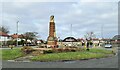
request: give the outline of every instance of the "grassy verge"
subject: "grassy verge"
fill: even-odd
[[[92,48],[92,50],[91,48],[89,52],[96,53],[100,53],[109,54],[113,54],[113,51],[111,50],[102,49],[98,48]]]
[[[21,51],[20,48],[16,48],[12,49],[9,49],[5,50],[7,49],[0,50],[0,55],[2,55],[2,59],[1,57],[0,59],[6,60],[10,60],[20,57],[24,55]],[[2,51],[2,52],[1,53],[1,51]]]
[[[100,49],[91,49],[90,51],[86,51],[78,52],[80,51],[74,52],[70,52],[56,53],[46,54],[33,57],[33,58],[30,59],[33,61],[56,61],[69,60],[76,60],[85,59],[98,58],[102,58],[108,56],[110,54],[112,54],[112,51],[108,50]]]
[[[0,48],[0,60],[2,60],[2,50]]]

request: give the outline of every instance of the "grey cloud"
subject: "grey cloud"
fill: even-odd
[[[70,27],[71,23],[73,26],[72,30],[73,34],[73,36],[77,38],[84,37],[84,34],[88,31],[93,31],[96,33],[97,37],[100,37],[101,29],[101,25],[103,24],[105,25],[107,29],[103,32],[105,33],[104,36],[107,37],[107,31],[113,33],[108,37],[113,37],[117,32],[117,13],[116,15],[117,8],[117,4],[115,3],[102,3],[104,2],[96,3],[93,2],[89,3],[90,2],[84,3],[79,2],[77,3],[68,3],[60,2],[62,3],[54,2],[51,3],[47,2],[43,3],[37,2],[32,2],[28,3],[18,3],[20,4],[14,3],[4,3],[3,6],[3,13],[4,11],[3,20],[3,24],[6,25],[10,26],[10,28],[11,34],[15,32],[16,30],[16,21],[18,20],[20,21],[19,26],[19,32],[22,33],[23,33],[27,31],[34,31],[38,32],[41,37],[41,38],[46,39],[48,35],[49,19],[50,15],[54,15],[55,16],[56,30],[57,36],[63,38],[63,39],[68,36],[70,36]]]

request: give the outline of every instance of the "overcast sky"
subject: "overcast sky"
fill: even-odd
[[[100,38],[101,37],[102,27],[103,29],[103,37],[106,38],[112,38],[113,36],[118,34],[118,5],[117,0],[113,0],[113,2],[112,2],[109,0],[106,1],[108,2],[101,1],[103,0],[98,1],[94,0],[81,0],[73,2],[54,2],[50,2],[46,0],[46,2],[33,2],[30,0],[31,2],[21,2],[23,1],[17,2],[10,2],[7,0],[4,0],[9,2],[3,2],[1,6],[2,6],[2,16],[1,14],[2,18],[0,16],[0,22],[2,19],[2,25],[6,26],[9,28],[10,32],[10,34],[12,34],[16,33],[16,23],[19,19],[19,34],[22,34],[26,32],[30,32],[32,31],[40,33],[38,34],[40,38],[46,40],[48,36],[49,28],[48,29],[49,25],[50,16],[53,15],[54,15],[55,19],[56,33],[57,37],[59,37],[63,39],[69,36],[71,36],[71,23],[72,25],[72,36],[76,38],[83,38],[86,33],[91,31],[95,33],[96,35],[96,37]]]

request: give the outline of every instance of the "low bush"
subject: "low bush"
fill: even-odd
[[[61,48],[54,48],[51,50],[55,53],[59,53],[65,51]]]
[[[14,42],[16,41],[9,40],[8,42],[7,40],[7,45],[14,45]]]
[[[49,53],[53,53],[53,51],[51,50],[43,50],[44,55],[45,54]]]
[[[34,51],[30,54],[33,56],[36,56],[41,55],[45,52],[38,50]]]
[[[52,50],[54,53],[58,53],[59,52],[58,49],[54,48],[52,48]]]
[[[65,51],[61,48],[57,49],[58,52],[62,52]]]
[[[21,48],[22,52],[26,54],[29,54],[33,51],[35,50],[31,47],[29,46],[23,46],[25,47]]]
[[[51,50],[55,53],[67,52],[71,52],[82,51],[78,48],[54,48]]]
[[[62,50],[65,52],[70,52],[72,50],[70,48],[66,48]]]
[[[39,48],[45,48],[45,46],[39,46]]]
[[[71,48],[76,48],[78,47],[72,46],[68,47]]]
[[[71,49],[71,52],[76,52],[78,50],[74,49]]]
[[[75,52],[80,51],[78,52],[85,51],[87,49],[79,48],[52,48],[52,50],[43,50],[44,55],[45,54],[50,53],[56,53],[69,52]]]

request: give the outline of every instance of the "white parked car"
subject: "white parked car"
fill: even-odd
[[[112,45],[111,44],[107,44],[106,43],[105,48],[112,48]]]

